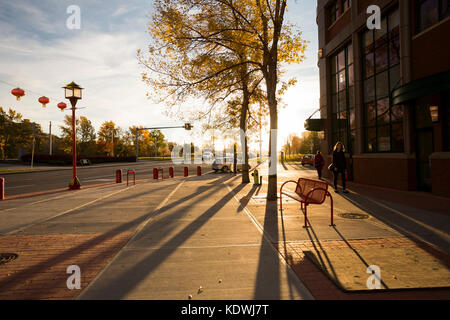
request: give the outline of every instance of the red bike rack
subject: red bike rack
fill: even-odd
[[[118,169],[117,171],[116,169],[116,183],[122,183],[122,170]]]
[[[173,167],[169,167],[169,177],[172,178],[174,177],[174,168]]]
[[[161,172],[161,177],[163,181],[164,179],[163,168],[154,168],[153,171],[153,176],[154,180],[159,180],[159,172]]]
[[[197,166],[197,176],[201,176],[201,166]]]
[[[184,167],[184,177],[188,177],[188,167]]]
[[[135,186],[136,182],[136,175],[134,169],[129,169],[127,172],[127,187],[129,184],[129,175],[132,174],[133,176],[133,181]]]

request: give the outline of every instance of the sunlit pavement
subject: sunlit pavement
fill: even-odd
[[[400,286],[414,287],[448,283],[448,232],[449,216],[362,196],[355,188],[347,195],[332,193],[335,205],[335,227],[330,227],[330,203],[308,208],[310,228],[303,229],[303,216],[298,203],[286,200],[280,213],[277,202],[265,202],[267,168],[265,164],[258,167],[265,183],[261,186],[241,185],[241,175],[211,173],[198,177],[167,179],[163,181],[138,181],[137,186],[113,185],[42,197],[12,200],[0,203],[0,252],[18,253],[18,259],[0,266],[0,299],[306,299],[440,299],[449,297],[449,289],[390,291],[389,287],[399,279]],[[362,292],[350,289],[366,284],[368,264],[380,265],[388,292]],[[317,178],[314,170],[294,164],[280,164],[278,170],[279,186],[285,181],[300,177]],[[412,254],[422,268],[411,267],[410,273],[406,272],[391,276],[389,267],[400,258],[391,255],[399,250],[403,254]],[[81,268],[81,290],[69,290],[66,284],[67,276],[66,269],[71,264]],[[345,287],[337,287],[320,268],[333,268]],[[360,213],[368,215],[367,219],[352,220],[340,217],[341,213]],[[404,280],[405,273],[414,279],[421,278],[426,279],[421,282]],[[361,277],[356,283],[351,275]]]
[[[265,202],[267,186],[267,164],[258,167],[264,181],[262,186],[248,185],[240,190],[237,196],[249,215],[253,218],[311,292],[318,299],[397,299],[450,298],[449,243],[450,220],[448,215],[407,206],[376,197],[368,197],[358,193],[363,186],[352,185],[350,194],[334,193],[329,186],[334,202],[334,219],[335,227],[330,227],[330,207],[328,198],[323,205],[309,206],[308,211],[309,228],[303,228],[303,215],[298,202],[283,198],[283,213],[279,208],[279,202]],[[317,172],[312,168],[294,164],[285,163],[278,166],[278,189],[285,181],[303,178],[317,179]],[[371,275],[366,273],[368,265],[380,265],[383,292],[369,291],[365,280]],[[367,219],[350,219],[344,218],[347,213],[365,215]],[[231,189],[240,184],[240,177],[227,181]],[[432,288],[434,287],[447,287],[447,289],[413,290],[411,288]],[[384,190],[392,194],[398,192],[393,190]],[[405,256],[395,256],[399,252]],[[398,291],[398,288],[409,290]]]
[[[244,212],[240,209],[240,205],[233,195],[243,187],[238,185],[232,193],[226,188],[225,183],[234,176],[230,174],[211,174],[187,180],[178,186],[162,205],[157,209],[143,229],[123,248],[115,259],[81,295],[81,299],[209,299],[224,299],[228,300],[243,299],[311,299],[312,297],[289,267],[283,264],[278,253]]]

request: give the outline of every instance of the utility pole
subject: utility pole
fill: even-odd
[[[35,148],[35,135],[33,131],[33,135],[32,150],[31,166],[31,169],[33,169],[34,156]],[[34,129],[33,130],[34,132]]]
[[[52,130],[52,124],[50,120],[49,129],[49,155],[52,156],[52,133],[51,128]]]

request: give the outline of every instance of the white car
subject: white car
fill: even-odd
[[[215,158],[212,164],[212,168],[216,173],[219,171],[226,172],[230,172],[232,171],[234,159],[231,157],[227,157],[223,158]],[[242,171],[243,165],[239,158],[237,160],[237,171]],[[249,168],[250,170],[251,166],[249,163]]]

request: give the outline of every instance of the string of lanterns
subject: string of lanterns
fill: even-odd
[[[22,89],[18,87],[11,90],[11,94],[15,96],[17,101],[20,101],[22,97],[24,97],[26,94],[25,90]],[[49,98],[45,96],[42,96],[38,98],[38,102],[41,103],[43,108],[46,108],[47,104],[51,103]],[[67,106],[64,102],[60,102],[57,106],[61,111],[62,113],[67,107]]]

